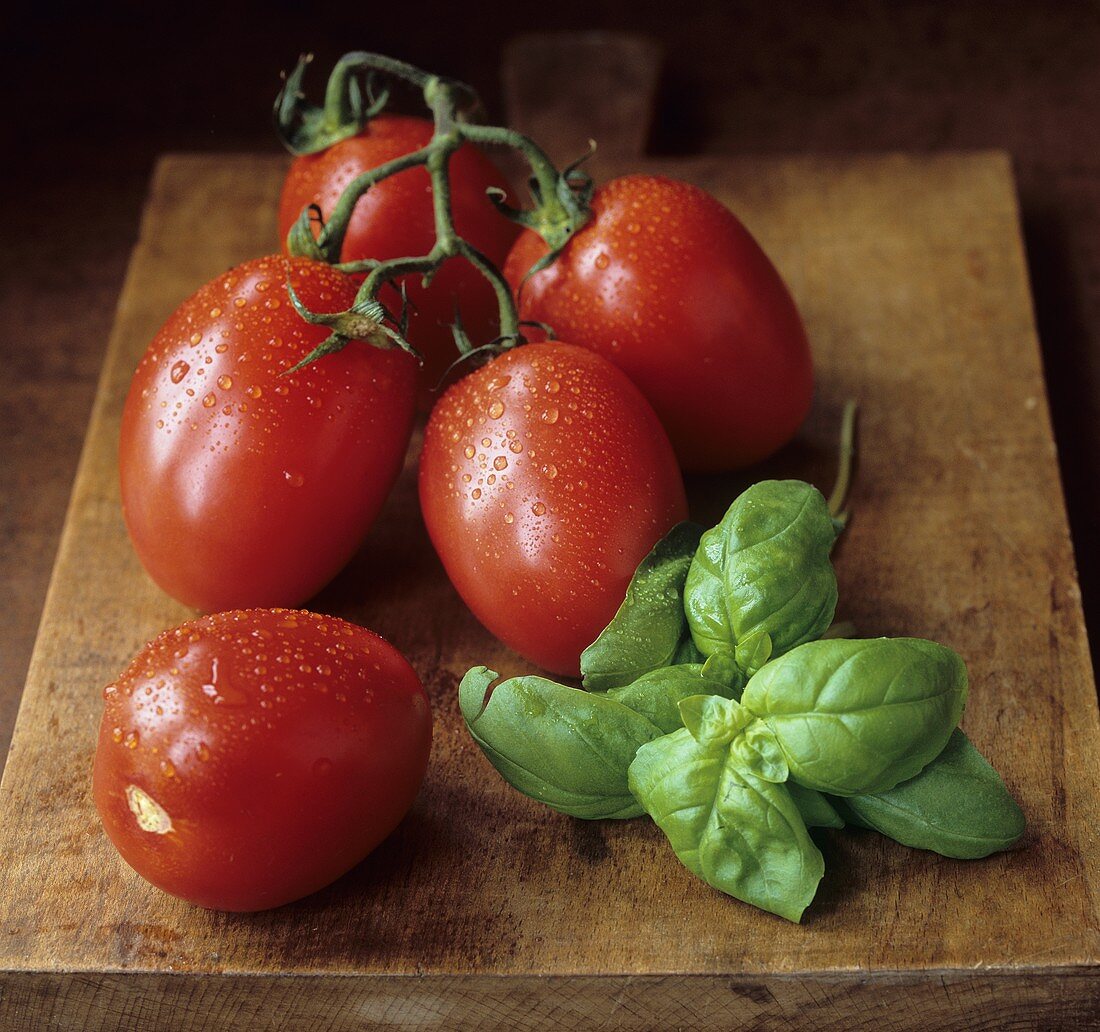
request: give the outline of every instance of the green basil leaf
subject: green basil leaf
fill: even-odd
[[[630,684],[609,690],[607,696],[639,713],[665,733],[670,733],[683,725],[678,705],[682,700],[697,695],[720,696],[724,698],[734,698],[740,694],[740,682],[736,688],[708,678],[700,664],[686,664],[666,667],[646,673]]]
[[[779,657],[800,644],[818,638],[831,624],[837,600],[837,581],[828,555],[838,534],[824,498],[814,487],[801,481],[764,481],[749,488],[735,500],[719,525],[703,534],[684,586],[684,606],[693,641],[704,655],[736,650],[744,671],[749,677],[770,657]]]
[[[638,567],[631,580],[624,600],[610,623],[581,655],[581,669],[584,685],[591,690],[602,691],[630,684],[643,674],[661,667],[702,660],[690,639],[683,607],[683,588],[703,527],[685,521],[677,525],[655,546]]]
[[[587,819],[636,817],[643,812],[628,787],[627,770],[639,746],[661,735],[661,730],[638,713],[606,696],[567,687],[537,676],[512,677],[491,688],[498,675],[484,667],[475,667],[466,674],[459,687],[459,705],[472,737],[504,779],[521,792],[564,813]]]
[[[961,715],[967,694],[967,669],[955,652],[936,643],[913,638],[856,640],[828,639],[805,644],[769,663],[748,682],[741,703],[768,723],[782,748],[793,780],[809,788],[841,796],[882,793],[917,774],[944,749]]]
[[[715,741],[700,743],[684,728],[640,747],[628,773],[631,790],[668,838],[679,860],[708,884],[736,898],[796,922],[812,899],[825,869],[822,856],[810,838],[798,810],[784,785],[772,784],[741,768],[725,746]]]
[[[834,803],[838,802],[814,790],[806,788],[792,781],[787,781],[786,786],[807,827],[844,828],[845,822]]]
[[[852,816],[854,822],[873,829],[905,845],[929,850],[957,859],[977,859],[1011,847],[1025,831],[1025,817],[993,767],[972,744],[961,729],[955,729],[944,750],[916,776],[881,794],[851,796],[833,803],[839,811]]]

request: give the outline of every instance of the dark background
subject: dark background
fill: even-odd
[[[1056,432],[1094,652],[1100,631],[1100,544],[1097,540],[1100,452],[1100,10],[1095,2],[868,2],[658,3],[559,0],[536,7],[499,3],[307,3],[276,0],[214,7],[128,3],[75,7],[39,3],[0,31],[4,189],[0,191],[0,357],[0,467],[4,472],[0,526],[0,580],[7,609],[0,663],[0,730],[11,728],[117,297],[153,160],[163,150],[275,150],[268,117],[280,74],[302,50],[316,53],[318,80],[345,49],[375,49],[466,80],[479,89],[493,115],[501,115],[499,73],[501,45],[517,33],[541,29],[624,29],[652,34],[666,46],[665,76],[652,144],[661,152],[783,153],[1003,148],[1014,157]]]

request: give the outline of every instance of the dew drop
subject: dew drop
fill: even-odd
[[[546,510],[545,504],[541,502],[537,502],[532,506],[532,511],[535,516],[541,516],[545,514]]]
[[[493,467],[498,471],[506,468],[508,464],[507,458],[502,455],[496,457],[493,462]]]
[[[119,743],[123,742],[123,729],[117,726],[112,729],[112,738],[114,742]]]
[[[297,488],[302,487],[304,483],[304,477],[302,474],[291,471],[285,470],[283,472],[284,479],[288,482],[290,486]]]
[[[475,500],[480,499],[482,492],[479,488],[474,488],[471,494],[471,498]]]
[[[254,399],[259,399],[262,395],[262,390],[259,386],[253,385],[248,388],[246,392],[248,396]]]
[[[556,423],[559,417],[559,410],[555,407],[551,406],[543,411],[540,418],[544,422],[548,424],[552,424]]]
[[[222,374],[217,380],[217,385],[224,390],[229,390],[232,386],[233,382],[231,376]]]
[[[170,375],[171,381],[175,384],[180,383],[189,371],[190,367],[187,362],[180,360],[172,366]]]
[[[556,466],[552,464],[548,464],[543,467],[543,471],[549,479],[554,479],[558,473]]]
[[[202,337],[201,333],[196,332],[191,335],[190,339],[190,343],[192,346],[196,346],[201,343]]]
[[[493,419],[499,419],[504,413],[505,409],[503,403],[497,400],[490,404],[488,411],[488,415]]]
[[[505,514],[504,519],[505,523],[511,525],[514,521],[514,514],[510,512]]]
[[[216,395],[212,392],[205,395],[202,400],[203,407],[212,408],[216,403]]]
[[[610,261],[609,256],[605,253],[601,252],[595,259],[595,265],[597,269],[603,270],[609,267]]]

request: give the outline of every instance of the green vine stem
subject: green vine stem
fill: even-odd
[[[473,90],[462,83],[423,72],[403,62],[365,51],[346,54],[337,64],[329,80],[323,108],[308,104],[300,87],[309,59],[304,57],[288,78],[276,104],[276,121],[282,141],[293,153],[311,153],[357,133],[380,110],[389,92],[375,93],[376,75],[387,75],[419,88],[433,118],[434,132],[427,146],[364,172],[348,185],[325,222],[316,206],[305,209],[287,235],[288,253],[325,262],[350,273],[367,273],[351,309],[343,313],[316,314],[306,312],[292,293],[291,298],[303,316],[332,327],[332,335],[299,364],[298,368],[346,345],[353,339],[365,339],[379,347],[398,346],[417,353],[397,328],[401,321],[379,302],[383,287],[409,275],[422,274],[427,282],[444,262],[458,258],[473,264],[492,286],[499,308],[499,335],[491,344],[473,348],[457,322],[454,337],[461,357],[524,343],[514,296],[500,269],[456,232],[451,204],[450,157],[466,144],[507,147],[520,152],[531,170],[529,186],[534,206],[527,210],[510,207],[501,191],[490,191],[488,198],[504,216],[538,233],[548,245],[548,253],[531,272],[548,266],[590,217],[591,179],[575,163],[559,171],[536,143],[513,129],[475,124],[466,119],[480,105]],[[355,205],[367,191],[388,177],[418,166],[425,167],[431,181],[436,239],[425,255],[382,260],[339,261]]]

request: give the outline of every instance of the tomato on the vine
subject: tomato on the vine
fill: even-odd
[[[307,205],[317,205],[326,219],[348,184],[362,173],[427,145],[433,134],[433,122],[420,118],[383,114],[372,119],[364,130],[318,153],[296,157],[283,184],[277,221],[282,242]],[[464,325],[476,340],[493,336],[497,313],[496,295],[481,274],[467,262],[455,259],[442,265],[426,290],[419,275],[403,277],[410,304],[408,338],[424,357],[424,383],[434,387],[456,357],[451,329],[457,305]],[[370,258],[383,260],[429,253],[436,239],[432,194],[427,169],[416,166],[377,183],[358,200],[343,243],[341,262]],[[487,188],[506,188],[506,179],[483,152],[467,144],[450,157],[451,203],[456,231],[497,266],[502,265],[518,232],[517,226],[498,213],[486,196]],[[389,292],[382,300],[392,308],[400,304],[395,294]]]
[[[580,652],[597,637],[621,603],[632,574],[656,541],[687,514],[684,488],[672,448],[650,405],[621,371],[592,351],[564,343],[539,343],[511,349],[452,386],[438,402],[427,426],[419,473],[420,501],[428,532],[452,582],[471,610],[489,630],[526,658],[555,673],[577,674]]]
[[[125,861],[156,887],[206,908],[247,912],[282,905],[321,889],[358,863],[394,830],[412,804],[424,775],[430,750],[432,723],[428,698],[415,672],[396,649],[374,633],[336,618],[291,610],[251,610],[216,614],[184,624],[148,643],[104,694],[105,703],[94,767],[94,800],[107,833]]]
[[[326,584],[356,551],[394,483],[407,449],[415,406],[417,366],[411,355],[357,341],[289,375],[285,374],[327,337],[327,328],[305,322],[287,299],[287,278],[310,311],[340,311],[352,304],[356,287],[349,278],[322,263],[277,256],[251,260],[213,280],[180,305],[154,339],[135,372],[121,420],[120,465],[124,517],[138,555],[153,579],[174,598],[202,610],[300,604]]]
[[[531,276],[519,294],[520,318],[548,323],[560,337],[594,350],[624,370],[657,410],[685,470],[721,470],[743,467],[766,457],[792,438],[808,412],[812,391],[812,363],[806,335],[793,300],[774,266],[744,226],[715,198],[692,184],[652,175],[631,175],[609,182],[596,191],[592,201],[593,216],[549,267]],[[506,260],[505,273],[514,290],[547,249],[539,236],[526,229]]]

